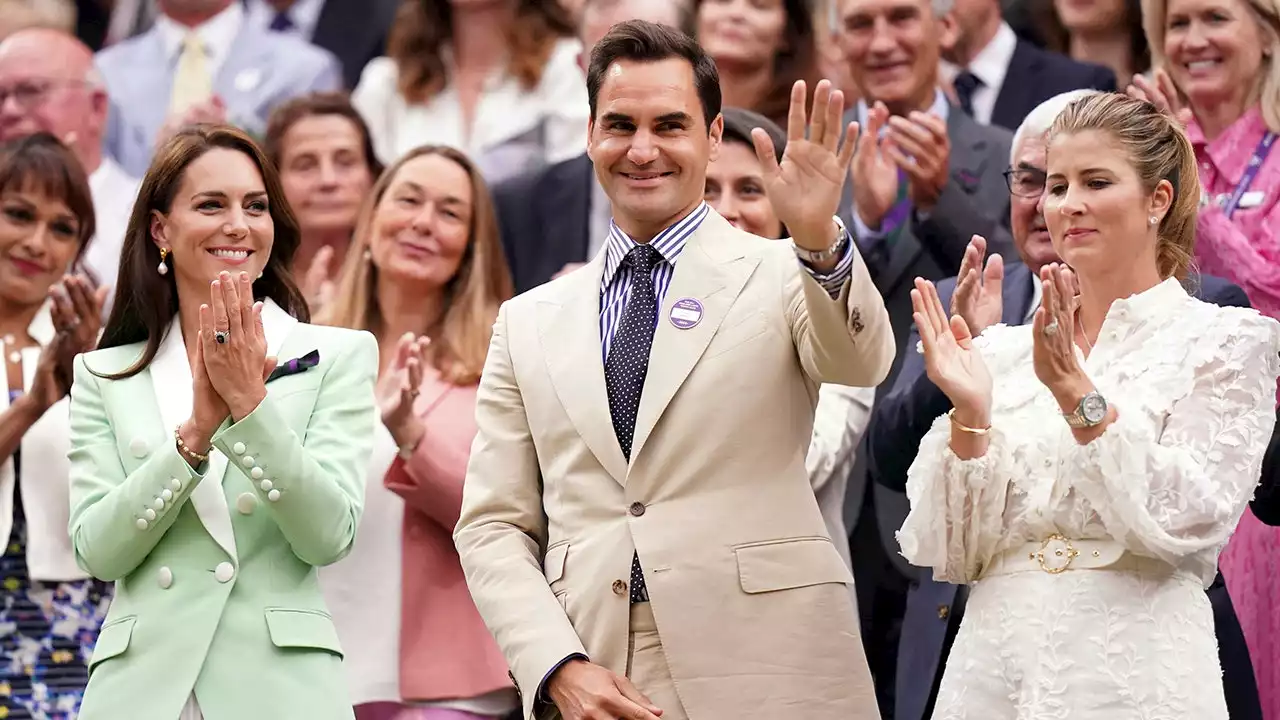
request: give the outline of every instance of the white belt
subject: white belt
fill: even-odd
[[[1178,571],[1172,566],[1161,560],[1135,555],[1113,540],[1073,540],[1055,532],[1040,543],[1031,542],[1004,552],[996,557],[987,567],[980,569],[977,577],[982,578],[1031,571],[1058,574],[1068,571],[1097,569],[1164,574],[1172,574]]]

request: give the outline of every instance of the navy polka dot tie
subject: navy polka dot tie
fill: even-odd
[[[643,386],[645,381],[657,318],[657,302],[652,277],[652,269],[661,258],[659,253],[649,245],[644,244],[631,248],[623,262],[632,270],[630,295],[620,324],[611,342],[605,368],[606,386],[614,430],[624,455],[630,461],[636,422]],[[630,599],[631,603],[648,602],[648,594],[637,553],[633,556]]]

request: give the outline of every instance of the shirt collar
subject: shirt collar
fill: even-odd
[[[1207,140],[1201,127],[1193,118],[1186,128],[1187,135],[1200,158],[1207,156],[1222,181],[1232,185],[1243,176],[1254,151],[1268,130],[1261,112],[1261,105],[1255,105],[1234,122],[1218,137],[1211,141]]]
[[[710,209],[704,201],[688,214],[657,234],[649,243],[663,259],[674,267],[688,240],[699,227],[708,214]],[[602,292],[610,286],[626,255],[639,244],[623,231],[611,219],[609,236],[606,242],[606,257],[601,289]]]
[[[948,120],[950,107],[946,97],[941,90],[935,90],[934,102],[927,111],[941,118],[944,122]],[[865,127],[867,120],[867,103],[863,100],[859,100],[856,109],[857,117],[860,127]],[[887,125],[881,132],[887,131]]]
[[[998,93],[1006,76],[1016,48],[1017,38],[1011,27],[1002,21],[995,36],[971,61],[967,69],[982,82],[983,86]]]
[[[1179,301],[1188,297],[1187,292],[1178,279],[1171,277],[1151,288],[1131,296],[1114,301],[1108,311],[1105,322],[1114,318],[1121,322],[1129,323],[1160,316],[1166,313],[1180,311],[1181,305]]]
[[[224,10],[198,26],[191,28],[178,23],[162,13],[158,15],[155,21],[155,27],[160,36],[168,61],[174,63],[180,54],[184,39],[188,33],[194,31],[204,44],[212,65],[216,67],[229,54],[231,46],[242,25],[245,13],[242,2],[232,2]]]

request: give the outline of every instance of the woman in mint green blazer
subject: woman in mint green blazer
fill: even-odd
[[[288,271],[300,234],[273,167],[246,134],[226,126],[199,126],[183,131],[158,150],[139,192],[124,244],[116,298],[98,350],[76,358],[71,407],[71,537],[78,564],[97,578],[116,582],[116,594],[91,660],[80,720],[323,720],[353,717],[341,666],[342,652],[316,582],[316,567],[335,562],[349,552],[360,517],[365,471],[375,425],[376,342],[368,333],[310,325],[306,306]]]

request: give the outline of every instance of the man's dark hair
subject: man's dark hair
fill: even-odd
[[[629,20],[617,24],[592,49],[587,76],[589,103],[592,119],[596,117],[598,95],[607,70],[614,63],[621,60],[637,62],[656,62],[672,58],[684,58],[692,67],[697,91],[708,128],[721,109],[721,92],[718,73],[715,63],[696,41],[679,30],[667,26],[640,20]]]

